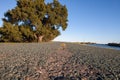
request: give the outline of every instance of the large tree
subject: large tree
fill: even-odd
[[[10,10],[8,10],[5,14],[5,18],[4,16],[3,21],[4,23],[2,28],[0,28],[1,41],[14,41],[19,42],[26,41],[30,42],[31,41],[36,41],[40,42],[44,41],[48,41],[52,40],[59,35],[60,35],[60,29],[65,30],[67,27],[67,18],[68,14],[66,6],[61,4],[60,3],[58,0],[53,0],[53,2],[45,4],[45,0],[17,0],[17,5],[14,9]]]

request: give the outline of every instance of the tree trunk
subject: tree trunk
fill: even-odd
[[[42,42],[44,36],[38,36],[38,42]]]

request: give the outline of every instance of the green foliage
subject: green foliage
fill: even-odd
[[[32,34],[34,34],[30,29],[28,25],[28,27],[20,26],[20,31],[22,35],[22,37],[25,43],[26,42],[30,42],[34,41],[34,35]]]
[[[4,22],[3,28],[2,26],[0,29],[1,38],[0,41],[6,42],[10,42],[8,41],[13,42],[21,42],[22,40],[22,36],[20,31],[19,30],[18,26],[14,26],[10,23]]]
[[[17,36],[22,43],[22,41],[26,41],[30,42],[33,41],[37,41],[40,36],[44,36],[42,40],[43,41],[48,41],[52,40],[59,35],[60,35],[60,26],[62,30],[65,30],[67,27],[67,17],[68,15],[66,6],[60,4],[58,0],[53,0],[53,2],[47,4],[46,5],[44,0],[17,0],[17,5],[14,9],[10,10],[8,10],[5,14],[5,18],[3,18],[3,20],[6,24],[10,24],[10,26],[9,27],[13,29],[19,28],[17,29],[19,30],[15,30],[22,34],[19,35],[21,36]],[[1,28],[1,34],[3,39],[7,39],[8,36],[7,32],[2,31],[3,30],[4,30],[5,25],[3,28]],[[13,33],[9,33],[9,35],[13,35]],[[6,30],[10,28],[7,28],[6,28],[5,29]],[[3,34],[3,32],[5,33],[7,34]],[[9,40],[9,38],[8,41],[12,41],[11,40]],[[35,29],[32,28],[35,27]],[[22,40],[21,38],[22,35]]]

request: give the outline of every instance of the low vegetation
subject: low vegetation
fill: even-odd
[[[0,46],[0,80],[119,80],[120,78],[120,51],[118,50],[107,49],[94,47],[89,46],[85,45],[82,45],[74,43],[66,43],[54,42],[51,42],[47,43],[1,43]]]

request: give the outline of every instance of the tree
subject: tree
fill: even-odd
[[[1,33],[2,40],[7,39],[8,39],[7,41],[28,41],[28,42],[32,41],[36,41],[40,42],[44,41],[48,41],[52,40],[59,35],[60,35],[60,28],[64,31],[67,27],[67,17],[68,15],[66,6],[61,4],[60,3],[58,0],[53,0],[53,2],[49,3],[46,4],[44,0],[17,0],[17,5],[14,9],[10,10],[8,10],[5,14],[5,18],[3,18],[4,25],[3,26],[0,30],[0,35]],[[9,39],[8,37],[10,34],[11,35],[14,34],[12,37],[15,39]],[[9,28],[10,30],[10,32],[5,31],[8,30],[9,30]],[[13,30],[12,32],[14,33],[11,33],[11,31],[12,30]],[[17,35],[15,35],[16,34],[17,32]],[[7,24],[9,25],[6,25]]]
[[[18,26],[13,27],[12,24],[5,22],[4,23],[3,28],[0,28],[0,32],[1,36],[0,41],[5,42],[21,42],[22,41],[22,37],[20,32]]]

